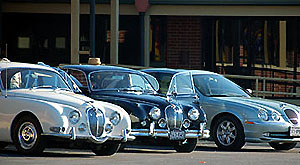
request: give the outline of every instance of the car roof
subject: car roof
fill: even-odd
[[[0,61],[0,67],[1,69],[10,68],[28,68],[37,69],[41,69],[53,71],[57,72],[54,69],[47,67],[35,64],[23,63],[18,62],[14,62]]]
[[[164,73],[168,73],[175,74],[181,72],[185,72],[189,71],[193,73],[192,74],[196,75],[201,74],[213,74],[218,75],[218,74],[213,72],[201,70],[194,70],[178,69],[162,68],[153,68],[149,69],[144,69],[141,71],[149,72]]]
[[[90,74],[88,73],[95,71],[101,71],[99,70],[105,71],[112,70],[117,71],[121,71],[134,73],[141,74],[140,71],[135,70],[127,68],[115,66],[98,65],[66,65],[61,67],[62,68],[71,69],[75,69],[84,71],[86,74]]]

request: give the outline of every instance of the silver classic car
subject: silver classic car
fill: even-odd
[[[198,102],[205,112],[208,120],[207,125],[211,132],[211,136],[219,148],[223,149],[232,150],[239,149],[244,146],[245,142],[268,142],[270,146],[277,150],[288,150],[294,148],[300,139],[300,108],[294,105],[287,103],[253,97],[245,90],[236,84],[221,75],[207,71],[193,70],[192,71],[168,69],[147,69],[143,71],[152,75],[160,82],[160,93],[175,96],[175,100],[190,100],[190,102]],[[186,97],[182,97],[176,93],[188,92],[185,83],[177,83],[176,79],[183,73],[191,74],[192,79],[187,79],[184,81],[190,81],[197,94],[197,98]]]
[[[125,142],[128,140],[134,140],[135,137],[129,135],[131,128],[131,122],[128,114],[121,107],[107,102],[97,101],[87,97],[73,93],[63,78],[54,69],[43,66],[31,64],[17,63],[6,61],[0,62],[0,83],[1,87],[0,104],[0,147],[3,148],[8,144],[13,142],[18,150],[25,154],[37,154],[42,152],[45,147],[59,147],[86,148],[91,149],[97,155],[111,155],[117,152],[121,142]]]

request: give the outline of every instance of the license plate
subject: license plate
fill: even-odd
[[[179,130],[171,130],[169,134],[170,141],[171,140],[185,140],[185,131]]]
[[[291,127],[290,130],[290,136],[300,136],[300,127]]]

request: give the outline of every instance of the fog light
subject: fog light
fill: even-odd
[[[186,119],[182,122],[184,123],[182,124],[184,128],[188,128],[190,125],[190,120]]]
[[[105,130],[107,133],[111,133],[112,132],[112,128],[113,128],[112,124],[108,124],[105,126]]]
[[[78,130],[82,132],[85,131],[86,131],[86,125],[83,123],[81,123],[78,128]]]
[[[165,119],[162,118],[158,121],[159,127],[164,128],[166,127],[167,123]]]
[[[146,126],[147,122],[146,124],[146,121],[142,121],[141,124],[142,126]]]

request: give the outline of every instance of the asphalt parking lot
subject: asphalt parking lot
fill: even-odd
[[[132,146],[112,156],[95,156],[94,153],[88,150],[51,149],[46,149],[42,155],[38,156],[28,156],[20,155],[13,146],[7,146],[4,150],[0,150],[0,165],[13,164],[20,164],[24,165],[28,164],[32,165],[41,164],[69,165],[84,164],[132,164],[136,165],[145,164],[187,164],[191,165],[200,164],[220,164],[224,165],[229,164],[258,164],[256,165],[264,164],[277,165],[290,164],[300,164],[300,147],[299,145],[295,148],[289,151],[275,151],[266,144],[248,144],[240,151],[219,151],[212,142],[200,142],[194,152],[190,153],[177,153],[169,147],[139,146]]]

